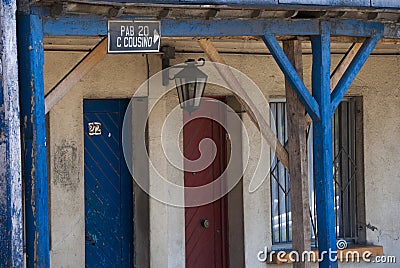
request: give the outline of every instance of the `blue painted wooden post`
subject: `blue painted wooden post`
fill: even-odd
[[[16,0],[2,0],[0,4],[0,94],[0,267],[23,267],[22,210],[21,161],[20,132],[19,107],[18,80],[17,50],[16,39]]]
[[[25,185],[26,245],[27,249],[27,267],[49,267],[49,240],[48,205],[48,183],[46,153],[46,138],[45,115],[43,67],[44,61],[42,23],[41,17],[30,13],[30,11],[20,11],[18,14],[18,46],[19,52],[21,109],[23,144],[23,170]]]
[[[331,120],[332,116],[331,110],[330,89],[330,67],[331,63],[330,52],[330,24],[327,22],[321,22],[320,28],[321,34],[311,38],[313,58],[312,71],[312,95],[319,104],[320,112],[320,120],[314,121],[313,128],[314,142],[313,155],[316,195],[318,234],[318,248],[321,256],[321,252],[326,252],[319,266],[325,268],[337,267],[337,263],[332,259],[336,257],[336,253],[328,254],[329,252],[336,251],[336,241],[334,201],[333,169],[332,126]]]

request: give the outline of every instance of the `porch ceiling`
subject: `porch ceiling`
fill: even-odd
[[[322,6],[274,5],[263,7],[252,6],[244,7],[220,5],[192,5],[188,4],[182,5],[125,3],[100,1],[86,1],[82,0],[62,1],[55,1],[45,0],[40,3],[50,8],[52,16],[58,16],[66,13],[83,14],[94,14],[103,15],[107,17],[113,18],[125,15],[139,18],[154,19],[225,19],[260,19],[283,18],[293,19],[316,18],[326,18],[357,19],[395,23],[400,23],[400,9],[361,7]]]

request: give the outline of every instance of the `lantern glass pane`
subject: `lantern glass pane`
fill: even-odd
[[[200,107],[201,98],[203,95],[204,90],[206,83],[206,79],[200,78],[197,81],[196,86],[196,90],[194,98],[195,98],[194,106],[198,107],[199,105]]]
[[[183,97],[184,88],[183,90],[184,85],[183,85],[181,80],[183,79],[180,78],[176,78],[175,81],[178,97],[179,99],[180,107],[183,108],[184,96]]]
[[[186,83],[185,86],[185,97],[184,102],[185,100],[185,105],[183,106],[192,106],[193,92],[193,83]]]

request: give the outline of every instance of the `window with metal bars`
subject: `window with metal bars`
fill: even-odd
[[[362,173],[357,168],[357,166],[363,164],[362,160],[356,158],[363,158],[360,152],[362,145],[362,113],[361,109],[362,105],[361,98],[356,97],[343,100],[336,111],[332,119],[333,166],[335,202],[336,228],[337,237],[352,243],[358,243],[360,234],[360,217],[364,210],[359,208],[365,204],[361,201],[361,190],[356,188],[363,182]],[[292,225],[290,191],[290,182],[289,173],[271,151],[271,170],[270,174],[271,190],[271,210],[272,216],[271,220],[273,244],[289,244],[292,240]],[[316,200],[314,188],[314,181],[312,161],[313,158],[312,137],[311,125],[307,134],[308,169],[309,179],[310,215],[311,233],[311,239],[316,242],[317,232]],[[271,127],[282,144],[287,145],[287,127],[286,106],[284,101],[272,101],[270,104],[271,114],[270,112]]]

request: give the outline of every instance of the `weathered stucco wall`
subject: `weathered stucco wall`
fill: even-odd
[[[51,232],[51,262],[53,267],[76,267],[81,266],[84,255],[85,244],[84,207],[83,154],[83,141],[82,92],[79,87],[76,87],[56,106],[52,110],[49,116],[50,133],[48,146],[50,151],[50,167],[49,171],[50,177],[50,205],[51,211],[50,220],[51,224],[50,228]],[[57,54],[51,53],[46,53],[45,62],[45,74],[46,88],[55,83],[72,64],[79,60],[81,55],[62,53]],[[54,61],[55,65],[46,63],[50,61]],[[57,57],[64,60],[55,61]]]
[[[69,92],[65,98],[50,111],[50,135],[51,215],[51,233],[52,251],[51,258],[53,267],[84,267],[84,224],[83,141],[82,98],[129,98],[147,77],[146,57],[139,55],[109,55],[101,62]],[[400,169],[397,164],[400,160],[400,56],[372,56],[355,81],[349,94],[364,95],[364,127],[366,214],[366,222],[377,227],[375,231],[367,231],[367,242],[384,246],[384,254],[389,255],[396,255],[400,262],[400,224],[398,217],[400,202]],[[151,267],[184,267],[184,210],[166,206],[155,200],[150,200],[150,231]],[[265,246],[271,249],[270,204],[269,177],[255,193],[248,192],[251,171],[256,162],[255,155],[252,150],[249,166],[244,175],[243,186],[245,261],[247,267],[265,267],[257,259],[257,253]],[[283,76],[274,62],[271,56],[253,55],[224,55],[227,63],[247,74],[260,87],[267,98],[284,96],[284,87]],[[177,102],[176,92],[171,92],[156,108],[149,120],[149,154],[165,165],[163,172],[179,182],[183,179],[183,174],[170,167],[160,152],[159,131],[164,117]],[[45,52],[45,70],[46,90],[52,87],[64,73],[83,57],[84,53]],[[249,135],[252,139],[251,148],[255,153],[259,145],[257,131],[245,113],[243,119]],[[151,55],[149,59],[151,74],[161,69],[161,61],[158,55]],[[304,56],[304,64],[306,85],[310,85],[311,56]],[[179,54],[174,62],[181,62],[188,58],[198,58],[204,56],[199,54]],[[210,85],[206,89],[206,95],[219,95],[228,93]],[[366,264],[344,266],[347,267],[365,267]],[[334,55],[333,64],[340,58]],[[382,264],[378,267],[395,267]],[[153,101],[150,93],[149,102]]]
[[[400,203],[400,169],[399,165],[400,161],[400,57],[389,57],[372,57],[361,73],[358,80],[363,85],[364,101],[364,127],[365,169],[366,213],[366,222],[378,228],[374,231],[368,230],[367,234],[368,242],[384,245],[384,254],[389,255],[397,255],[397,262],[400,262],[400,223],[398,219]]]

